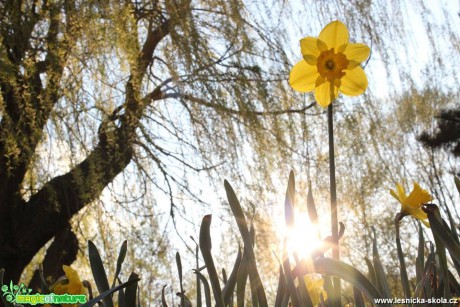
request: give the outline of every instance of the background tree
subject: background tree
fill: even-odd
[[[436,149],[442,147],[448,148],[456,157],[460,157],[460,110],[455,110],[451,109],[449,110],[442,110],[440,114],[436,117],[437,125],[438,123],[437,131],[431,135],[429,132],[423,132],[419,138],[425,145]]]
[[[268,125],[284,125],[279,115],[306,111],[310,106],[291,110],[287,105],[272,103],[274,93],[283,94],[284,86],[278,81],[284,78],[286,72],[268,73],[255,59],[269,63],[268,68],[285,67],[286,60],[273,36],[269,38],[246,12],[240,1],[219,1],[193,4],[189,1],[63,1],[5,1],[0,4],[1,25],[0,70],[1,110],[0,150],[1,154],[0,213],[0,267],[6,268],[6,278],[17,282],[24,268],[44,245],[54,237],[44,259],[45,275],[61,276],[60,264],[72,262],[76,255],[75,241],[69,222],[74,215],[99,197],[104,189],[126,169],[125,182],[132,186],[149,184],[168,195],[171,217],[175,214],[177,193],[196,198],[189,187],[189,172],[228,172],[238,176],[239,162],[244,153],[239,151],[240,135],[249,140],[255,152],[263,152],[269,147],[274,150],[286,137],[278,130],[265,131]],[[280,155],[264,155],[266,165],[273,163]],[[145,200],[144,214],[155,200]],[[281,156],[286,151],[278,147]]]

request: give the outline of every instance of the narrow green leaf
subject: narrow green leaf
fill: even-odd
[[[237,280],[237,291],[236,289],[237,297],[237,307],[244,307],[245,299],[246,285],[248,277],[248,266],[249,268],[247,257],[247,253],[243,252],[242,260],[238,271]]]
[[[126,300],[127,302],[126,298],[125,293],[123,289],[120,289],[118,292],[118,305],[119,303],[118,307],[128,307],[128,305],[126,305]]]
[[[183,293],[177,292],[176,295],[181,298],[181,302],[182,300],[184,301],[184,305],[181,306],[183,307],[192,307],[192,304],[190,300],[185,294],[186,293]]]
[[[231,273],[228,279],[229,280],[225,282],[225,284],[224,288],[222,292],[223,292],[224,304],[229,305],[230,304],[230,300],[234,291],[237,281],[237,277],[239,268],[241,264],[242,256],[242,252],[240,247],[239,246],[237,257]]]
[[[411,297],[411,291],[409,282],[407,272],[404,256],[401,245],[400,235],[399,224],[399,218],[395,219],[396,238],[397,252],[399,260],[400,268],[400,273],[401,281],[405,297]],[[388,288],[388,293],[384,294],[387,295],[391,295],[391,293]],[[375,233],[374,231],[374,235],[375,237]]]
[[[136,306],[136,301],[138,288],[138,283],[136,282],[137,283],[133,283],[126,287],[125,295],[126,305],[127,306]],[[133,272],[129,275],[128,281],[131,280],[135,279],[140,280],[139,275]]]
[[[460,194],[460,179],[458,177],[454,176],[454,181],[457,189]]]
[[[424,271],[431,277],[431,280],[438,280],[438,277],[436,265],[436,260],[435,247],[433,243],[432,242],[428,242],[430,246],[429,247],[430,252],[429,253],[427,259],[425,263],[425,267]],[[426,297],[432,297],[437,291],[437,282],[433,282],[432,284],[430,281],[430,286],[425,287]]]
[[[378,287],[377,280],[375,272],[375,270],[371,261],[366,257],[364,259],[367,265],[368,269],[369,278],[372,283],[375,287]]]
[[[423,276],[424,271],[423,268],[424,264],[425,244],[425,240],[423,234],[423,230],[422,226],[420,222],[418,222],[418,226],[419,232],[418,230],[419,239],[417,256],[416,261],[416,279],[418,284],[421,280]]]
[[[224,268],[222,268],[222,278],[224,285],[226,284],[228,280],[227,278],[227,274]]]
[[[40,285],[42,292],[40,293],[45,294],[49,294],[50,292],[50,291],[46,282],[44,275],[43,268],[43,266],[44,265],[40,264],[38,269],[38,273],[40,281]]]
[[[283,254],[283,268],[285,273],[287,288],[288,293],[291,298],[292,304],[293,307],[300,307],[302,306],[302,302],[297,291],[297,289],[295,285],[294,280],[296,276],[293,276],[292,272],[291,271],[291,267],[289,257],[286,252],[285,244],[284,243]],[[299,276],[300,280],[301,276]]]
[[[122,244],[120,250],[117,261],[116,269],[112,285],[112,289],[115,286],[116,282],[117,279],[121,270],[122,264],[124,261],[127,251],[127,240],[125,240]]]
[[[285,218],[286,226],[289,227],[293,227],[294,225],[294,217],[295,195],[295,182],[294,173],[292,170],[289,175],[288,185],[287,187],[285,201]]]
[[[312,191],[311,181],[309,181],[309,186],[307,196],[307,210],[311,221],[313,225],[318,225],[318,216],[316,207]]]
[[[181,306],[184,307],[185,305],[185,299],[183,286],[183,282],[182,267],[181,260],[179,252],[176,252],[176,263],[178,271],[180,287],[180,291],[181,295],[180,294],[181,300]]]
[[[302,305],[305,306],[310,307],[308,306],[313,306],[313,304],[307,290],[307,286],[303,277],[300,277],[298,280],[299,286],[297,287],[297,291],[302,302]],[[296,260],[296,264],[299,264],[300,260],[299,262],[297,258]]]
[[[257,289],[258,300],[261,307],[268,307],[266,295],[258,272],[251,238],[246,221],[244,214],[237,197],[233,189],[229,183],[226,180],[224,183],[228,200],[233,214],[235,218],[243,240],[244,244],[244,250],[247,254],[249,275],[250,281]]]
[[[460,293],[460,285],[452,273],[453,272],[448,271],[449,276],[450,288],[450,289],[454,290],[451,292],[456,293]]]
[[[207,215],[203,217],[201,225],[199,239],[200,248],[208,273],[217,307],[223,307],[224,305],[221,288],[216,268],[215,267],[213,259],[211,252],[212,244],[211,245],[210,228],[212,219],[212,215]]]
[[[429,287],[430,287],[431,279],[431,273],[430,275],[428,271],[427,274],[424,274],[421,279],[417,284],[414,293],[414,297],[419,298],[427,297],[426,292],[423,296],[425,290]],[[431,266],[435,265],[432,263],[429,268],[430,271],[432,269]]]
[[[375,228],[373,226],[372,228],[374,237],[373,238],[373,263],[376,275],[377,283],[380,286],[378,287],[380,291],[386,298],[390,298],[391,294],[384,270],[380,260],[377,244],[377,240]]]
[[[140,291],[137,291],[137,303],[138,301],[137,307],[142,307],[140,295]]]
[[[281,264],[279,268],[279,273],[278,284],[277,293],[275,301],[275,306],[281,306],[281,305],[286,294],[286,280]]]
[[[96,247],[92,241],[88,240],[88,244],[89,258],[90,266],[93,274],[94,280],[98,289],[99,293],[105,293],[110,290],[108,281],[106,273],[104,269],[103,263],[99,253]],[[111,296],[103,296],[103,302],[106,307],[113,307],[113,302]]]
[[[314,268],[314,272],[321,274],[325,274],[338,277],[350,283],[364,293],[371,302],[375,299],[380,299],[384,297],[381,294],[364,275],[355,268],[343,262],[328,258],[321,258],[313,260]],[[311,264],[309,264],[304,259],[300,264],[296,266],[292,272],[293,276],[299,277],[311,273]],[[387,306],[385,303],[383,306]]]
[[[91,307],[98,303],[105,298],[109,296],[110,297],[113,293],[130,285],[134,283],[136,283],[141,279],[137,278],[136,279],[132,279],[115,287],[104,292],[95,298],[84,304],[79,306],[80,307]]]
[[[197,300],[196,298],[197,303],[197,307],[202,307],[202,302],[201,283],[199,278],[197,275],[196,280],[196,292]],[[195,252],[196,270],[199,270],[199,246],[198,244],[192,236],[190,238],[194,241],[196,245]]]
[[[452,235],[452,231],[443,220],[440,215],[439,210],[437,206],[433,204],[426,204],[423,210],[427,213],[433,235],[436,235],[443,244],[449,251],[453,259],[460,263],[460,244],[458,244],[456,239],[454,239]]]
[[[322,275],[323,279],[324,283],[323,282],[323,287],[327,294],[328,299],[329,298],[331,297],[333,298],[331,303],[331,307],[335,305],[332,304],[332,302],[335,302],[334,298],[335,294],[335,290],[333,284],[332,279],[330,275]]]
[[[436,246],[436,251],[438,256],[440,269],[441,278],[441,282],[439,282],[443,284],[443,291],[442,296],[447,297],[451,297],[449,285],[449,279],[447,259],[446,252],[446,247],[448,248],[452,257],[459,257],[455,260],[460,260],[460,248],[456,242],[452,239],[450,230],[446,224],[444,224],[440,214],[439,209],[436,205],[432,204],[425,204],[423,210],[427,213]]]
[[[287,290],[283,300],[281,304],[281,307],[285,307],[289,306],[290,296],[289,297],[289,293]]]
[[[358,288],[354,287],[353,287],[354,305],[354,306],[359,307],[365,307],[365,305],[363,297],[361,292]]]
[[[452,239],[456,242],[458,246],[460,246],[460,242],[456,224],[449,209],[447,205],[446,204],[445,208],[448,215]],[[460,262],[459,262],[451,255],[452,260],[455,268],[458,274],[460,274]],[[449,249],[449,254],[451,253]]]
[[[162,307],[168,307],[166,300],[164,291],[166,286],[165,284],[162,289],[162,293],[161,297],[162,303]]]
[[[205,297],[206,307],[212,307],[211,297],[210,288],[209,284],[207,280],[198,270],[194,270],[195,275],[196,274],[203,284],[204,291],[205,293]]]

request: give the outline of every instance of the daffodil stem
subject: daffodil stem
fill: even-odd
[[[330,190],[331,212],[331,228],[332,236],[334,240],[334,245],[332,249],[332,253],[333,259],[339,260],[340,258],[338,235],[338,221],[337,198],[336,188],[335,165],[334,138],[333,129],[333,104],[331,103],[328,107],[328,125],[329,147],[329,158],[330,180]],[[341,293],[341,283],[339,278],[334,278],[335,298],[340,307]]]

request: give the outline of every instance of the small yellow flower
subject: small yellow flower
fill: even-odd
[[[430,202],[433,198],[427,190],[422,189],[418,183],[414,182],[414,187],[410,194],[406,197],[405,191],[402,185],[398,183],[397,186],[397,191],[390,190],[391,195],[401,203],[401,209],[400,213],[404,216],[411,215],[416,218],[423,222],[427,227],[430,227],[429,223],[427,220],[428,218],[426,213],[422,211],[421,206],[426,203]]]
[[[303,38],[300,42],[303,59],[296,64],[291,71],[290,76],[289,83],[296,91],[303,92],[315,91],[315,100],[323,107],[326,107],[336,99],[339,93],[351,96],[356,96],[361,94],[366,90],[368,83],[367,78],[360,64],[368,58],[370,53],[370,48],[364,44],[356,43],[349,43],[349,36],[348,31],[345,25],[337,20],[328,24],[320,33],[319,38],[309,37]]]
[[[70,294],[75,295],[86,294],[86,289],[83,285],[81,281],[77,272],[69,266],[63,264],[63,269],[68,282],[64,281],[60,281],[53,285],[51,289],[50,289],[52,293],[61,295],[62,294]],[[73,307],[78,306],[75,304],[66,306]],[[50,305],[45,305],[45,307],[50,307]]]
[[[323,288],[324,281],[321,277],[321,279],[315,279],[313,278],[309,275],[305,275],[304,278],[305,284],[307,288],[308,293],[312,302],[313,306],[320,304],[321,300],[320,301],[320,297],[322,294],[324,300],[328,299],[327,298],[327,294],[325,290]]]

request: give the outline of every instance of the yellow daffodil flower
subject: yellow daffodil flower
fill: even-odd
[[[336,99],[339,93],[351,96],[356,96],[361,94],[366,90],[368,83],[367,78],[360,64],[368,58],[370,53],[370,48],[364,44],[356,43],[349,43],[349,36],[348,31],[345,25],[337,20],[328,24],[320,33],[319,38],[309,37],[303,38],[300,42],[303,59],[294,66],[290,73],[289,83],[296,91],[303,92],[315,91],[315,100],[323,107],[326,107]]]
[[[86,289],[83,285],[81,281],[77,272],[69,266],[63,264],[63,269],[68,282],[64,281],[60,281],[53,285],[50,290],[55,294],[71,294],[75,295],[86,294]],[[77,307],[76,303],[71,305],[65,305],[71,307]],[[45,305],[45,307],[50,307],[50,305]]]
[[[402,216],[410,215],[418,219],[428,227],[430,227],[429,223],[427,220],[428,218],[426,213],[422,211],[421,206],[433,200],[433,198],[427,190],[422,189],[418,183],[414,182],[414,187],[410,194],[406,197],[405,191],[402,185],[398,183],[397,186],[397,191],[390,190],[391,195],[401,203],[401,210],[400,212]]]
[[[320,296],[322,295],[324,300],[328,299],[327,298],[327,294],[325,290],[323,288],[324,281],[321,277],[321,279],[315,279],[313,278],[309,275],[305,275],[304,278],[305,284],[307,288],[308,293],[312,302],[313,306],[316,306],[321,303]]]

